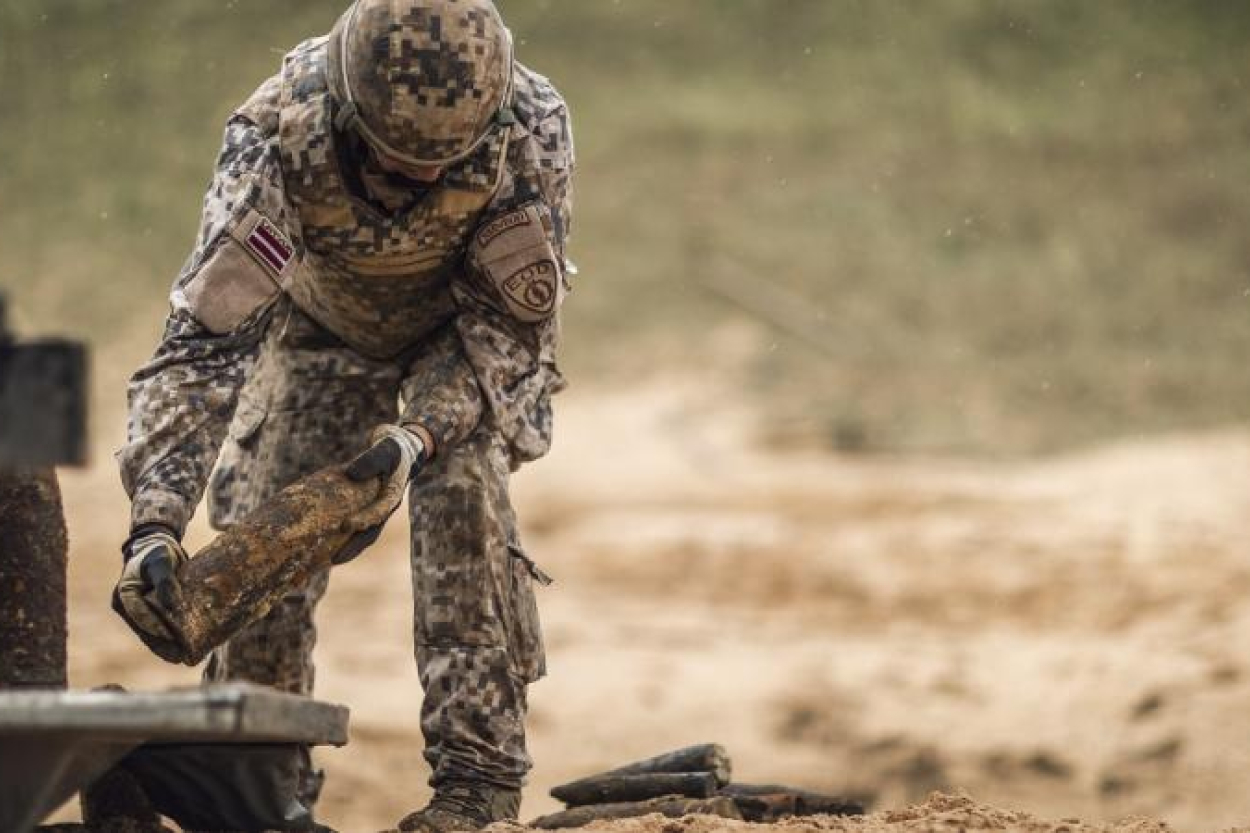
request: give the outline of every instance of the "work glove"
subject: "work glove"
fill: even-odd
[[[124,566],[113,596],[113,608],[136,628],[154,638],[168,641],[174,638],[147,598],[150,594],[156,604],[168,610],[177,610],[181,603],[181,590],[177,576],[178,568],[188,560],[188,556],[171,529],[161,524],[145,524],[134,530],[123,546]]]
[[[423,441],[415,433],[394,425],[383,425],[372,431],[370,448],[349,463],[345,470],[346,477],[355,482],[363,482],[376,479],[381,481],[381,488],[377,498],[344,523],[344,530],[355,533],[331,561],[337,565],[351,561],[377,540],[386,522],[401,504],[408,484],[417,474],[426,458],[427,450]]]

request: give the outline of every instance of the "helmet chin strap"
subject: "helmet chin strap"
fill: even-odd
[[[516,123],[516,116],[512,109],[514,86],[514,74],[513,70],[514,48],[511,30],[505,29],[508,54],[506,58],[507,84],[500,106],[481,133],[463,150],[452,156],[441,159],[419,159],[395,149],[385,142],[365,121],[356,104],[350,81],[350,62],[349,38],[359,7],[359,0],[355,1],[350,9],[339,39],[339,54],[341,97],[334,119],[334,127],[341,132],[355,130],[377,151],[398,164],[416,167],[444,167],[464,160],[480,148],[496,127],[508,127]]]

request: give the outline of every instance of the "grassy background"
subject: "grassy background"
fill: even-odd
[[[1246,59],[1250,5],[1203,2],[920,0],[501,0],[525,61],[554,78],[574,107],[580,161],[575,253],[583,272],[567,315],[566,363],[576,383],[626,384],[659,368],[720,373],[764,408],[775,441],[833,443],[849,449],[1015,453],[1065,448],[1112,436],[1242,422],[1250,395],[1250,236],[1250,76]],[[149,351],[159,331],[165,288],[190,246],[223,119],[301,38],[327,29],[343,5],[340,0],[231,0],[136,3],[125,0],[5,0],[0,21],[0,285],[13,296],[22,332],[79,332],[101,348],[100,399],[104,414],[118,411],[123,373]],[[752,315],[722,301],[725,287],[752,297]]]

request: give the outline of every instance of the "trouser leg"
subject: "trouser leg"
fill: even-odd
[[[520,547],[508,491],[509,468],[503,447],[494,435],[482,429],[456,448],[438,456],[421,474],[411,489],[416,657],[425,695],[421,718],[434,787],[456,778],[484,782],[506,789],[520,789],[531,766],[524,731],[527,685],[544,675],[545,663],[529,564]]]
[[[425,696],[421,712],[421,723],[426,742],[425,756],[432,769],[431,785],[435,787],[456,779],[483,782],[505,789],[520,789],[532,765],[527,749],[524,722],[527,710],[526,694],[527,684],[510,671],[508,659],[503,651],[479,646],[418,648],[418,665]]]
[[[204,682],[244,681],[269,686],[281,691],[308,696],[312,693],[315,679],[313,656],[317,635],[313,615],[328,586],[328,572],[322,570],[301,590],[287,595],[263,617],[249,625],[212,653],[204,672]]]
[[[377,424],[395,421],[400,370],[390,363],[369,360],[348,349],[297,310],[286,310],[263,348],[255,373],[242,394],[239,408],[210,489],[214,525],[220,528],[236,523],[277,492],[301,478],[327,466],[342,463],[366,449],[369,431]],[[328,585],[328,574],[322,572],[212,654],[205,673],[205,681],[244,680],[299,694],[311,694],[315,674],[312,656],[316,641],[313,614]]]

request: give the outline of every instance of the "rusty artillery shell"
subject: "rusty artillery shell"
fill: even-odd
[[[67,683],[67,605],[66,586],[68,542],[58,482],[53,469],[0,468],[0,689],[25,688],[63,688]]]
[[[345,477],[340,466],[312,474],[275,495],[247,519],[224,532],[193,556],[179,571],[180,597],[165,606],[149,595],[148,599],[175,637],[177,645],[138,634],[153,651],[167,661],[194,666],[224,642],[264,614],[284,596],[308,582],[318,571],[329,568],[333,559],[353,535],[342,530],[342,524],[378,497],[380,485],[376,479],[356,484]]]
[[[733,800],[727,797],[718,796],[706,799],[699,799],[675,797],[661,798],[646,801],[580,806],[538,818],[530,822],[529,826],[546,830],[583,827],[594,822],[639,817],[655,813],[674,818],[690,815],[706,815],[738,820],[743,819]]]
[[[550,794],[570,807],[631,802],[663,797],[709,798],[716,794],[718,787],[716,776],[713,772],[673,773],[662,772],[628,775],[604,775],[588,778],[553,788]]]
[[[790,816],[799,817],[817,815],[856,816],[865,814],[862,802],[853,798],[823,794],[790,786],[775,785],[731,784],[720,790],[720,795],[733,799],[745,820],[760,823],[771,823]]]
[[[636,776],[668,773],[673,774],[710,773],[714,776],[717,787],[729,784],[732,773],[732,762],[726,750],[721,744],[705,743],[668,752],[555,787],[551,792],[552,796],[567,803],[567,796],[594,792],[602,780],[625,776]]]

